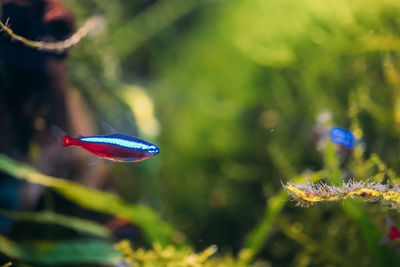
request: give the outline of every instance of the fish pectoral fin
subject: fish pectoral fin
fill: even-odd
[[[118,133],[114,128],[107,123],[103,121],[101,121],[102,129],[103,133],[107,135],[110,134],[114,134]]]
[[[97,164],[96,163],[102,158],[98,156],[94,156],[89,160],[88,164],[89,166],[93,166]]]

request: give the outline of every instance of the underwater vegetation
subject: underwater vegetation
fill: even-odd
[[[335,201],[358,196],[372,202],[380,200],[385,203],[388,203],[396,207],[399,205],[400,197],[400,190],[398,186],[391,187],[390,184],[384,185],[379,183],[362,181],[348,180],[350,181],[344,183],[340,186],[332,186],[322,183],[312,184],[306,181],[306,184],[297,185],[289,183],[285,187],[296,200],[298,200],[300,205],[308,205],[319,202],[330,201]]]
[[[1,4],[0,69],[0,266],[339,266],[399,266],[400,262],[397,228],[400,224],[400,53],[400,5],[399,1],[357,0],[353,1],[285,0],[274,1],[152,0],[135,1],[121,0],[116,1],[2,0]],[[83,147],[62,148],[52,134],[51,125],[57,125],[76,139],[57,134],[64,142],[73,140]],[[107,121],[122,134],[101,131],[100,121]],[[89,152],[116,161],[108,165]],[[129,156],[119,151],[120,147],[130,148]]]

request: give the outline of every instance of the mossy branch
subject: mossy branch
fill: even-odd
[[[351,180],[344,183],[340,186],[331,186],[324,183],[320,183],[314,184],[307,181],[303,184],[295,184],[289,183],[284,186],[285,188],[295,200],[297,200],[299,205],[306,206],[321,202],[335,201],[350,198],[359,197],[364,200],[372,202],[379,201],[396,207],[400,207],[400,188],[396,185],[391,186],[389,183],[385,185],[379,183],[364,181],[359,181]]]
[[[67,39],[62,41],[54,42],[34,41],[28,39],[13,32],[13,31],[10,27],[9,19],[8,18],[4,24],[1,20],[0,23],[0,32],[2,31],[6,33],[13,40],[18,41],[29,47],[40,50],[44,51],[57,52],[61,52],[77,44],[85,37],[90,33],[96,30],[98,30],[104,27],[104,19],[98,16],[94,16],[89,19],[71,36]]]

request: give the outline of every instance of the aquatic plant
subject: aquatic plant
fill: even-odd
[[[307,181],[303,184],[299,184],[287,183],[284,187],[297,202],[297,204],[301,206],[308,206],[316,203],[334,201],[358,197],[363,200],[371,202],[381,201],[382,203],[390,205],[394,207],[400,207],[400,188],[396,185],[391,186],[390,183],[384,184],[374,182],[362,181],[357,181],[353,179],[346,182],[343,182],[341,186],[328,185],[327,183],[321,182],[315,184]]]
[[[86,21],[74,34],[65,40],[56,42],[34,41],[17,34],[11,29],[11,23],[9,19],[6,19],[6,22],[4,23],[0,20],[0,32],[5,32],[11,39],[11,40],[20,42],[29,47],[45,51],[50,51],[58,53],[63,51],[77,44],[84,38],[89,34],[94,32],[99,31],[103,28],[105,23],[103,18],[97,16],[93,16]]]
[[[103,192],[93,189],[59,178],[57,178],[42,174],[31,167],[14,161],[5,155],[0,155],[0,171],[7,173],[18,179],[22,179],[32,183],[40,184],[54,190],[63,196],[83,207],[118,216],[122,215],[129,221],[142,227],[146,237],[150,243],[157,242],[164,245],[170,243],[172,236],[176,231],[170,224],[164,222],[150,209],[144,206],[127,203],[117,196],[107,192]],[[69,219],[63,223],[68,223],[75,225],[76,220]]]
[[[152,249],[137,248],[133,250],[129,242],[125,240],[118,243],[114,246],[108,241],[91,239],[63,242],[36,241],[32,243],[19,244],[0,235],[0,252],[11,258],[38,264],[75,264],[79,263],[116,264],[123,262],[129,266],[185,266],[189,267],[206,266],[247,266],[247,261],[243,256],[236,259],[232,256],[218,257],[214,259],[209,259],[217,250],[217,246],[212,246],[196,254],[191,247],[187,245],[174,246],[171,234],[175,232],[171,226],[157,219],[151,210],[146,208],[135,205],[124,203],[118,197],[81,186],[65,180],[45,175],[40,173],[26,165],[19,164],[4,155],[0,155],[0,170],[13,175],[13,177],[40,184],[49,187],[82,206],[103,212],[119,215],[123,214],[126,219],[142,227],[149,241],[153,245]],[[11,217],[16,220],[33,221],[46,224],[50,223],[59,225],[102,238],[109,237],[109,230],[97,223],[82,219],[54,213],[49,211],[39,212],[15,212],[0,210],[1,215]]]

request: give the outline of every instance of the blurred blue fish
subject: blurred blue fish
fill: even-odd
[[[349,131],[344,129],[338,128],[333,128],[329,131],[331,139],[331,140],[334,144],[335,143],[339,144],[347,148],[352,149],[353,149],[357,141],[353,134]]]

